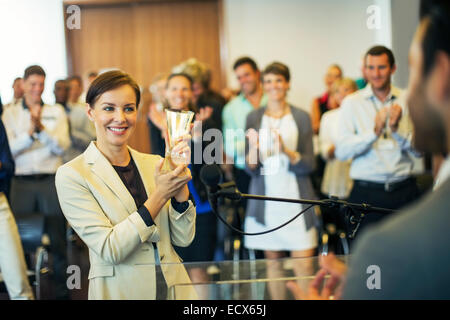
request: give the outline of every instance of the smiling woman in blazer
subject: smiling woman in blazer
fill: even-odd
[[[89,279],[89,299],[167,299],[167,288],[175,284],[190,282],[186,271],[172,245],[181,246],[188,246],[194,238],[196,211],[189,197],[187,183],[191,178],[190,171],[183,164],[168,172],[162,170],[164,159],[159,156],[140,153],[127,146],[129,139],[135,128],[140,97],[139,87],[130,76],[120,71],[111,71],[102,74],[91,84],[86,97],[88,118],[95,124],[97,140],[91,143],[84,153],[59,168],[56,175],[56,184],[59,200],[64,214],[72,227],[89,249],[90,264]],[[185,286],[175,294],[178,299],[191,299],[196,298],[194,290],[189,286]],[[176,146],[176,151],[190,153],[187,143],[183,141]]]

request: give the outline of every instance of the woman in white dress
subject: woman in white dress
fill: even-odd
[[[249,140],[247,154],[247,170],[252,178],[250,184],[250,193],[276,197],[314,199],[315,197],[309,175],[313,171],[314,161],[312,138],[313,134],[309,115],[304,111],[290,105],[287,101],[287,96],[290,86],[290,75],[288,67],[280,63],[272,63],[263,71],[263,86],[268,98],[268,104],[250,113],[247,118],[247,127]],[[245,237],[244,242],[247,249],[264,250],[265,259],[278,259],[286,256],[285,252],[289,250],[291,257],[310,257],[315,254],[318,243],[317,219],[313,207],[291,223],[276,231],[261,235]],[[306,205],[268,201],[249,200],[245,222],[245,230],[252,233],[265,231],[280,225],[289,220],[307,207]],[[275,261],[270,261],[268,267],[268,275],[271,279],[281,275]],[[272,298],[280,299],[284,298],[284,291],[272,289]]]

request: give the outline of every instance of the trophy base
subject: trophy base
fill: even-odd
[[[162,172],[166,173],[169,172],[173,171],[177,166],[181,165],[185,165],[187,166],[189,164],[187,160],[183,157],[175,157],[169,154],[164,158],[164,162],[162,168]]]

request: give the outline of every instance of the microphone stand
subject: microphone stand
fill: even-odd
[[[217,185],[218,189],[214,192],[210,191],[208,192],[211,205],[214,211],[216,210],[217,202],[215,201],[219,196],[233,200],[250,199],[272,201],[293,203],[302,204],[313,206],[317,205],[319,206],[333,209],[343,214],[347,220],[350,227],[347,235],[350,239],[354,239],[359,228],[366,214],[373,212],[388,214],[394,212],[395,210],[377,207],[374,207],[368,204],[356,204],[341,200],[335,197],[331,197],[330,199],[318,200],[294,199],[275,197],[247,194],[243,194],[237,189],[235,182],[232,181]]]

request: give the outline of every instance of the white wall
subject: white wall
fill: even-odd
[[[0,93],[3,103],[7,103],[12,99],[13,93],[11,86],[13,81],[16,77],[22,77],[25,68],[30,65],[37,64],[42,66],[47,73],[46,86],[43,96],[43,100],[48,103],[54,103],[53,85],[56,80],[67,76],[67,69],[64,33],[64,24],[62,0],[0,0]]]
[[[398,0],[299,0],[224,0],[224,23],[227,64],[227,81],[229,86],[238,87],[232,69],[232,64],[239,56],[246,55],[253,56],[261,68],[275,60],[286,63],[291,69],[292,77],[290,101],[296,105],[308,110],[313,97],[323,92],[323,76],[328,65],[336,62],[343,67],[345,76],[358,77],[361,57],[370,46],[377,44],[391,46],[393,30],[396,41],[393,45],[395,53],[401,51],[398,74],[394,81],[398,78],[401,86],[406,86],[407,70],[406,54],[409,43],[398,43],[401,39],[410,37],[408,30],[414,29],[410,22],[416,12],[414,8],[407,10],[409,6],[417,7],[417,1]],[[43,99],[51,104],[54,100],[52,92],[54,83],[57,79],[66,77],[67,73],[62,0],[0,0],[0,94],[4,103],[8,102],[12,97],[11,85],[14,78],[22,75],[25,68],[32,64],[40,64],[48,74]],[[367,24],[368,17],[367,8],[372,5],[378,5],[381,13],[381,29],[368,29]],[[394,10],[395,21],[391,22],[391,6]],[[408,33],[407,37],[401,36]]]
[[[292,76],[290,96],[290,101],[295,105],[308,110],[312,99],[324,91],[323,76],[328,65],[336,63],[342,66],[345,76],[360,77],[360,69],[361,58],[368,48],[376,44],[390,45],[391,38],[390,13],[390,0],[275,0],[224,0],[224,25],[227,48],[227,79],[229,86],[238,87],[232,71],[233,62],[241,56],[248,55],[254,58],[261,69],[274,60],[285,63],[290,67]],[[368,29],[367,22],[369,15],[366,11],[371,4],[380,7],[381,29]]]
[[[396,0],[391,2],[392,8],[392,46],[396,59],[400,62],[408,62],[409,49],[416,29],[419,23],[419,0]],[[406,87],[408,83],[409,71],[408,63],[398,63],[396,74],[394,76],[396,83],[401,87]]]

